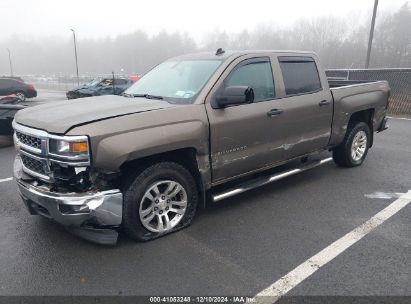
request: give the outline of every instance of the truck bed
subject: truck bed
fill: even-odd
[[[332,125],[332,133],[330,141],[330,145],[335,145],[342,141],[346,132],[348,121],[352,114],[362,111],[371,111],[370,118],[372,122],[374,130],[378,130],[378,129],[387,113],[388,100],[390,89],[387,81],[376,81],[372,82],[366,81],[331,81],[330,90],[334,100],[334,117]]]
[[[361,84],[372,83],[376,81],[368,80],[349,80],[334,78],[328,78],[328,83],[330,88],[335,88],[352,85]]]

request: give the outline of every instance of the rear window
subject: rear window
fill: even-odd
[[[318,71],[316,65],[314,61],[311,57],[279,57],[280,65],[283,77],[286,93],[288,95],[293,95],[310,93],[318,91],[321,89],[321,83],[319,77]]]
[[[18,81],[11,79],[0,79],[0,83],[4,86],[11,86],[19,83]]]

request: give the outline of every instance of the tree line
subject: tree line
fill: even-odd
[[[339,18],[327,16],[310,19],[300,19],[287,28],[273,25],[260,25],[251,30],[244,30],[237,33],[216,30],[205,35],[201,42],[197,42],[186,33],[170,33],[165,30],[155,35],[151,36],[141,30],[126,34],[98,39],[78,39],[79,69],[82,75],[108,74],[112,72],[128,74],[135,73],[143,74],[155,65],[167,58],[178,55],[198,51],[215,50],[220,47],[227,49],[291,49],[316,51],[326,68],[364,68],[369,32],[369,18],[360,22],[354,14],[351,18]],[[62,75],[74,74],[73,40],[59,37],[40,38],[25,36],[13,36],[6,40],[0,41],[0,49],[11,48],[15,74]],[[373,43],[370,68],[411,68],[411,7],[407,1],[397,12],[378,14]],[[9,67],[7,53],[0,56],[0,75],[9,74]]]

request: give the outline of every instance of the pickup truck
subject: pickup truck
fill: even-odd
[[[13,122],[15,146],[18,152],[14,163],[14,175],[22,198],[30,213],[44,216],[60,223],[73,233],[100,244],[115,244],[120,228],[136,241],[148,241],[181,229],[191,224],[198,207],[203,207],[207,201],[217,201],[323,163],[301,163],[314,153],[331,150],[336,165],[344,167],[354,167],[362,164],[374,140],[374,133],[386,129],[388,100],[390,89],[386,80],[331,88],[316,54],[308,52],[262,51],[219,51],[191,54],[170,59],[155,67],[120,96],[103,96],[65,103],[42,105],[18,111]],[[275,175],[266,173],[275,167],[296,161],[303,166]]]

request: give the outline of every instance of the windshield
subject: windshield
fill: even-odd
[[[85,87],[92,87],[96,86],[100,83],[102,79],[101,77],[98,77],[89,82],[83,85]]]
[[[159,65],[146,74],[125,92],[126,95],[149,95],[161,97],[167,101],[179,103],[191,103],[221,63],[221,60],[170,60]]]

